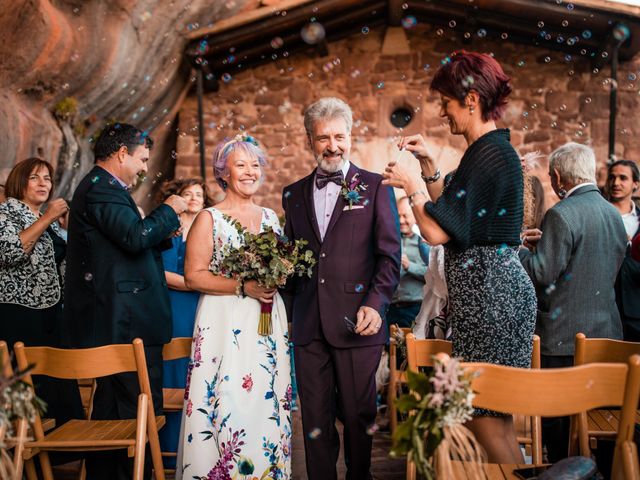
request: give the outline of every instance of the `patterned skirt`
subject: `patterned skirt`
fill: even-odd
[[[467,362],[483,362],[523,368],[529,368],[531,364],[532,344],[536,318],[537,301],[534,286],[519,260],[517,250],[504,246],[476,246],[463,251],[445,249],[445,273],[449,291],[449,309],[448,316],[452,329],[453,355]],[[474,415],[502,415],[488,410],[476,409]]]

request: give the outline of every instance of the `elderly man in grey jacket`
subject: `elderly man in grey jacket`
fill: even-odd
[[[624,257],[627,240],[624,225],[617,210],[602,197],[595,183],[596,162],[593,150],[587,146],[571,142],[556,149],[549,157],[549,172],[552,187],[561,200],[545,214],[540,230],[528,230],[524,232],[524,244],[531,250],[523,249],[520,253],[521,261],[536,287],[538,302],[536,333],[541,337],[542,368],[557,368],[573,365],[575,333],[582,332],[588,337],[622,339],[622,326],[615,300],[614,283]],[[543,436],[546,440],[550,461],[554,462],[567,456],[568,436],[568,425],[562,418],[550,433],[550,422],[543,421]],[[558,440],[557,445],[550,445],[548,440]]]

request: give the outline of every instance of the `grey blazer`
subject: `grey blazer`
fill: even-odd
[[[547,211],[542,223],[543,234],[534,254],[525,249],[520,252],[521,262],[535,284],[538,301],[536,332],[541,337],[541,354],[546,355],[574,355],[574,335],[580,331],[589,337],[622,339],[622,326],[615,300],[614,283],[625,254],[627,239],[623,222],[617,210],[604,199],[595,185],[586,185],[579,188],[566,198]]]

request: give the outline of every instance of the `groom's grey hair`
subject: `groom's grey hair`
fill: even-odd
[[[324,97],[307,107],[304,113],[304,124],[307,135],[310,140],[312,137],[314,124],[319,120],[338,118],[344,119],[347,130],[350,134],[353,122],[352,110],[343,100],[333,97]]]

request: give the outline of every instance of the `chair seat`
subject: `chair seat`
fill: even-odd
[[[595,410],[591,410],[587,414],[588,432],[589,436],[604,438],[615,438],[619,426],[620,410],[618,409],[599,409]],[[636,410],[635,424],[640,424],[640,410]]]
[[[182,411],[184,402],[184,396],[185,390],[180,388],[163,388],[163,409],[168,412],[173,411]]]
[[[44,440],[27,442],[25,446],[25,459],[30,458],[41,450],[108,450],[129,447],[135,445],[136,427],[136,419],[129,419],[125,420],[71,420],[45,436]],[[159,430],[165,423],[165,416],[156,416],[156,423]]]

